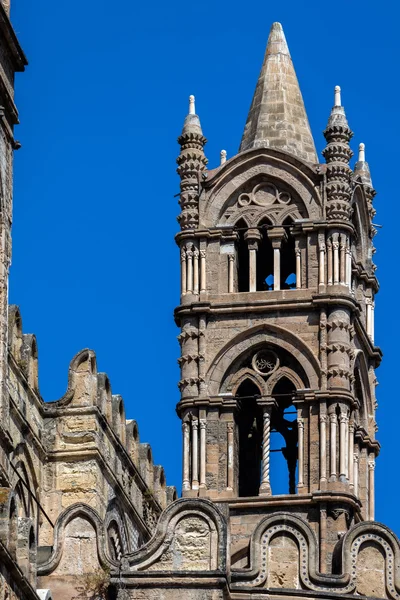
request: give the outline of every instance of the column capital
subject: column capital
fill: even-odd
[[[235,260],[235,255],[233,254],[228,254],[228,259],[230,262],[234,262]]]
[[[206,251],[204,250],[200,250],[200,257],[202,258],[206,258]]]
[[[373,460],[369,460],[368,463],[368,467],[370,471],[375,469],[375,461]]]
[[[271,242],[274,249],[280,249],[282,242],[283,241],[287,239],[287,235],[285,229],[282,227],[275,227],[272,229],[267,230],[267,233],[268,237]]]
[[[193,419],[195,420],[192,420],[192,427],[194,430],[198,430],[199,424],[198,420],[197,419]]]
[[[186,248],[184,246],[181,248],[180,257],[182,262],[186,260]]]
[[[256,241],[260,240],[262,236],[260,232],[257,228],[250,228],[245,232],[244,237],[244,239],[249,242],[252,241]]]

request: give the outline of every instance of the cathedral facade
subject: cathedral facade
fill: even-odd
[[[175,312],[181,346],[178,415],[182,422],[182,498],[167,484],[163,468],[153,464],[150,445],[140,443],[137,422],[126,419],[123,398],[112,393],[107,375],[97,372],[95,352],[85,348],[71,362],[66,394],[56,402],[44,403],[38,390],[36,337],[24,333],[18,307],[8,305],[8,273],[11,257],[12,193],[12,156],[18,145],[13,136],[18,117],[14,102],[14,75],[27,64],[9,20],[9,6],[5,0],[0,5],[0,104],[1,108],[0,165],[0,412],[0,598],[38,600],[85,598],[174,599],[179,596],[192,600],[365,597],[400,599],[400,547],[395,534],[374,519],[374,468],[380,447],[376,437],[375,370],[382,356],[374,341],[374,299],[378,289],[374,261],[373,189],[363,143],[358,146],[358,160],[350,167],[352,135],[337,86],[325,132],[324,162],[319,162],[296,74],[281,25],[274,22],[238,154],[228,160],[223,150],[219,167],[207,169],[205,139],[192,95],[179,141],[178,172],[181,181],[178,244],[181,273],[180,303]]]

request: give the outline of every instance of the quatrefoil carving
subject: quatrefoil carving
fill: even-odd
[[[290,194],[284,191],[279,191],[275,185],[269,182],[264,182],[256,185],[250,193],[242,193],[238,198],[238,206],[245,207],[253,204],[264,207],[277,203],[282,205],[286,205],[290,204],[292,199]]]

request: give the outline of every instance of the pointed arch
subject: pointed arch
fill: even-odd
[[[296,390],[304,389],[306,387],[304,383],[298,374],[293,370],[287,367],[280,367],[277,371],[270,376],[266,382],[266,391],[267,395],[271,395],[276,385],[284,378],[288,379],[292,383]]]
[[[310,348],[306,345],[302,339],[283,327],[268,323],[255,326],[238,334],[226,343],[217,354],[206,374],[206,383],[209,395],[217,395],[221,392],[226,391],[227,386],[230,382],[227,378],[231,365],[244,353],[264,344],[286,350],[301,365],[306,377],[304,388],[318,389],[319,383],[320,363]]]

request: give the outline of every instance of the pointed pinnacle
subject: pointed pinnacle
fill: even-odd
[[[189,110],[188,114],[185,119],[182,134],[192,133],[196,133],[202,135],[202,131],[199,117],[198,116],[195,111],[195,99],[194,95],[189,95]]]
[[[269,147],[279,149],[295,155],[302,159],[313,163],[318,162],[315,147],[301,93],[281,23],[274,23],[271,29],[262,67],[248,116],[239,151],[260,147]]]

